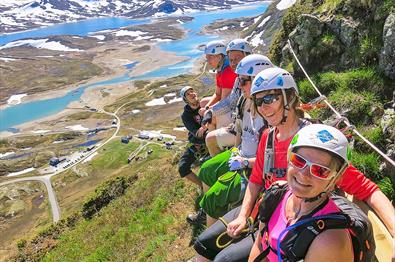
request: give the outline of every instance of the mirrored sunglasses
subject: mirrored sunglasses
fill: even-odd
[[[311,162],[307,160],[301,156],[295,153],[291,152],[290,155],[289,162],[295,167],[299,169],[303,169],[307,166],[309,166],[311,175],[312,175],[317,178],[326,180],[330,178],[331,170],[330,168]]]
[[[269,94],[257,99],[255,96],[254,101],[255,105],[258,107],[262,106],[262,104],[264,104],[268,105],[278,100],[279,100],[279,98],[280,94]]]

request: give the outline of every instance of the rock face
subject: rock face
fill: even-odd
[[[380,58],[380,67],[384,72],[386,76],[395,81],[395,13],[391,13],[385,21],[383,32],[383,47],[381,51]]]
[[[329,70],[339,71],[364,66],[377,66],[378,63],[383,72],[391,79],[395,79],[395,15],[392,11],[389,15],[388,6],[380,4],[378,1],[360,1],[348,0],[340,3],[330,11],[324,11],[320,12],[314,7],[306,14],[302,11],[301,15],[296,16],[298,9],[290,10],[294,12],[293,19],[297,21],[295,28],[283,28],[284,31],[293,31],[288,35],[284,35],[279,45],[285,46],[285,40],[289,38],[302,63],[310,73],[314,73]],[[284,66],[290,62],[287,48],[283,49],[281,61]],[[292,15],[286,14],[287,18],[292,17]],[[318,1],[314,4],[319,5]],[[298,68],[296,72],[298,75]]]

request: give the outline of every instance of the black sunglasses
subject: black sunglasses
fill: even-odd
[[[280,95],[281,94],[269,94],[259,98],[254,97],[254,104],[258,107],[262,106],[262,104],[264,104],[268,105],[278,100]]]
[[[247,77],[249,78],[244,78],[238,77],[240,85],[244,86],[247,82],[251,82],[252,80],[251,76]]]

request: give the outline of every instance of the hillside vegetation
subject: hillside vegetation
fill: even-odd
[[[159,146],[152,146],[155,152],[142,161],[132,162],[132,167],[121,161],[109,163],[107,157],[116,153],[114,144],[106,146],[107,154],[101,154],[91,164],[92,170],[106,169],[114,175],[92,193],[83,203],[79,211],[70,215],[59,223],[43,231],[32,240],[22,240],[18,242],[19,253],[13,260],[22,261],[184,261],[193,255],[193,249],[188,246],[198,231],[185,223],[185,216],[193,210],[197,192],[192,185],[179,178],[177,170],[177,163],[182,147],[168,151]],[[395,154],[395,126],[394,99],[395,81],[390,69],[394,53],[393,45],[383,32],[386,27],[394,33],[394,24],[391,20],[395,10],[393,0],[376,1],[342,0],[321,1],[302,0],[286,11],[273,38],[269,53],[271,58],[277,64],[293,72],[298,80],[302,100],[306,102],[317,96],[292,57],[286,44],[289,38],[298,56],[316,84],[332,104],[354,124],[359,131],[394,160]],[[391,166],[385,164],[382,158],[363,142],[355,137],[352,162],[380,186],[383,191],[390,199],[395,200],[394,183],[391,178],[395,172]],[[326,120],[332,118],[332,113],[325,108],[308,112],[314,117]],[[126,97],[108,109],[113,109],[128,99],[136,99],[135,109],[142,103],[138,98]],[[167,121],[163,126],[176,125],[179,120]],[[160,87],[160,84],[150,85],[152,89]],[[132,118],[130,122],[137,123],[141,120]],[[139,83],[147,88],[146,83]],[[164,90],[159,89],[158,94]]]

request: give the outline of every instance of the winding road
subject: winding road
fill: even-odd
[[[64,172],[78,164],[90,156],[106,144],[116,137],[121,127],[121,123],[120,119],[117,115],[120,109],[131,102],[126,102],[116,109],[115,113],[106,112],[105,110],[98,111],[106,114],[116,118],[117,120],[117,126],[116,130],[111,137],[91,151],[88,154],[81,158],[73,164],[66,168],[55,172],[51,174],[40,176],[36,176],[19,178],[0,183],[0,187],[14,183],[29,181],[38,181],[43,183],[46,187],[48,194],[49,201],[51,208],[52,212],[53,222],[59,221],[61,214],[58,202],[56,198],[56,195],[51,183],[51,178]]]

